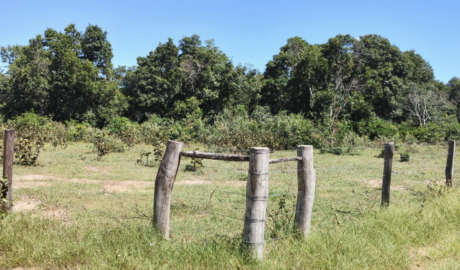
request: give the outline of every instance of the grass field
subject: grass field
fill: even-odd
[[[47,144],[39,159],[40,165],[35,167],[14,166],[14,212],[0,221],[0,269],[278,269],[460,269],[460,198],[459,188],[448,190],[443,187],[447,145],[419,145],[417,153],[411,153],[409,162],[398,162],[399,154],[394,157],[390,207],[380,209],[381,182],[383,169],[383,159],[375,157],[382,151],[376,147],[359,149],[359,155],[341,156],[315,153],[314,162],[317,175],[316,195],[312,219],[312,230],[307,241],[299,239],[292,228],[296,198],[297,181],[296,162],[290,162],[270,165],[269,183],[270,197],[268,204],[264,261],[259,263],[246,257],[241,244],[245,203],[245,191],[248,163],[203,160],[204,166],[194,172],[184,171],[190,160],[183,157],[174,187],[171,209],[171,241],[162,240],[152,226],[154,181],[158,167],[143,166],[135,162],[142,151],[150,149],[146,145],[137,145],[124,153],[112,153],[98,161],[89,144],[73,143],[66,149],[55,149]],[[296,156],[295,150],[271,152],[270,158]],[[455,157],[455,167],[459,168],[459,157]],[[184,150],[192,150],[197,146],[191,146]]]

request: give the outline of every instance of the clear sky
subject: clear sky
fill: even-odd
[[[124,65],[131,66],[136,64],[137,57],[146,55],[169,37],[173,38],[176,44],[182,37],[198,34],[202,40],[214,39],[216,45],[237,64],[251,64],[263,73],[266,64],[279,50],[290,37],[299,36],[311,44],[324,43],[331,37],[341,34],[350,34],[355,37],[370,34],[377,34],[389,39],[391,43],[397,46],[403,51],[413,49],[432,65],[436,79],[446,82],[454,76],[460,77],[460,1],[448,0],[385,0],[365,0],[270,1],[248,1],[235,0],[231,1],[181,0],[172,1],[140,0],[118,1],[78,0],[80,1],[56,0],[0,0],[0,46],[13,45],[26,45],[30,39],[50,28],[61,31],[69,24],[74,23],[79,31],[84,31],[88,24],[98,25],[107,32],[114,51],[113,66]]]

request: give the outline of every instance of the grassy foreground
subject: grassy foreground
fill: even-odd
[[[460,230],[460,189],[454,188],[449,191],[441,184],[444,174],[447,150],[446,145],[430,146],[418,146],[418,153],[412,153],[409,162],[398,162],[399,154],[394,157],[391,204],[387,209],[380,209],[380,188],[383,160],[375,157],[381,149],[361,149],[356,156],[337,156],[315,152],[315,166],[317,174],[317,186],[311,233],[308,240],[299,240],[292,228],[297,180],[295,163],[270,164],[270,199],[268,203],[264,262],[258,263],[247,258],[241,245],[245,200],[244,196],[247,173],[247,163],[203,161],[204,166],[195,172],[184,171],[190,160],[182,159],[173,193],[171,219],[171,241],[162,240],[151,226],[154,184],[157,168],[139,165],[135,161],[143,150],[149,150],[148,146],[138,145],[124,153],[112,153],[98,162],[86,143],[74,143],[64,150],[46,146],[39,159],[40,167],[14,167],[14,212],[0,221],[0,269],[30,268],[35,269],[294,269],[460,269]],[[295,156],[295,151],[281,151],[270,154],[271,158]],[[455,167],[459,165],[457,156]]]

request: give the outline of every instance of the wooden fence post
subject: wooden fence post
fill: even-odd
[[[387,144],[385,144],[384,161],[383,179],[382,184],[382,198],[381,205],[384,206],[388,206],[390,201],[390,192],[391,180],[392,166],[393,156],[395,151],[394,144],[395,143],[391,142]]]
[[[154,203],[154,218],[153,216],[154,225],[158,228],[160,233],[163,234],[166,239],[169,239],[170,235],[170,205],[173,186],[180,162],[180,152],[182,151],[183,143],[174,141],[168,141],[166,148],[166,150],[159,168],[155,182]]]
[[[253,257],[261,261],[263,258],[264,232],[266,208],[268,196],[268,176],[269,154],[269,149],[264,147],[252,147],[250,150],[250,155],[248,177],[246,192],[246,204],[244,228],[244,241]]]
[[[313,164],[313,146],[309,145],[302,145],[297,148],[297,155],[303,159],[297,162],[297,166],[298,172],[297,171],[298,182],[298,192],[296,209],[295,218],[295,223],[298,230],[302,231],[305,238],[307,237],[310,229],[313,204],[315,191],[316,175]]]
[[[446,185],[452,187],[454,183],[453,182],[454,161],[455,149],[455,140],[449,140],[448,143],[449,146],[448,151],[447,162],[445,171],[446,181]]]
[[[9,130],[5,130],[4,135],[4,145],[3,150],[4,148],[3,159],[3,177],[9,179],[7,180],[8,186],[8,190],[6,199],[8,200],[8,210],[11,211],[13,210],[13,170],[14,148],[14,137],[15,131],[11,129]]]

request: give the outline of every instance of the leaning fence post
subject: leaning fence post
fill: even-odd
[[[389,142],[391,143],[385,144],[384,161],[383,179],[382,184],[382,198],[381,205],[383,206],[387,206],[389,205],[390,197],[391,175],[392,171],[392,167],[393,155],[395,151],[394,144],[393,142]]]
[[[269,149],[264,147],[252,147],[250,150],[250,155],[248,177],[246,192],[246,204],[244,228],[244,241],[249,250],[254,258],[261,261],[263,258],[264,232],[266,208],[268,196],[268,176],[269,154]]]
[[[309,232],[311,223],[311,218],[315,191],[316,175],[313,164],[313,146],[309,145],[303,145],[297,147],[297,155],[303,159],[297,162],[297,166],[298,172],[297,171],[298,183],[298,192],[296,209],[295,218],[295,223],[298,230],[302,231],[305,238],[306,238]]]
[[[162,235],[167,239],[169,239],[170,233],[170,207],[171,195],[180,160],[180,152],[182,151],[183,143],[174,141],[168,141],[166,148],[166,150],[159,168],[155,182],[154,203],[154,216],[153,218],[154,224]]]
[[[448,143],[449,146],[448,151],[447,162],[445,171],[446,181],[446,185],[452,187],[454,183],[453,182],[454,161],[455,151],[455,140],[449,140]]]
[[[13,170],[14,148],[14,137],[15,131],[11,129],[5,130],[4,134],[4,138],[3,169],[3,178],[7,178],[7,191],[6,198],[8,202],[8,210],[11,211],[13,210]]]

